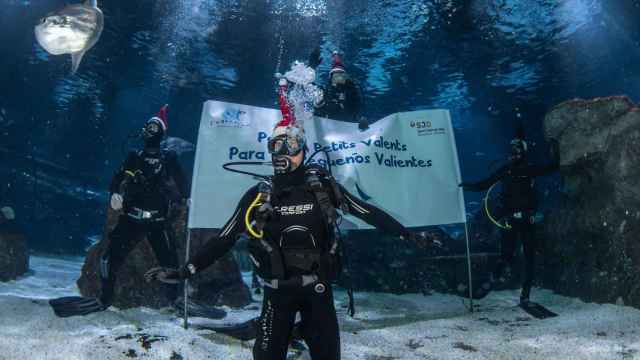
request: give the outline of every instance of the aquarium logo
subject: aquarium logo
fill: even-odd
[[[426,121],[410,121],[410,127],[417,129],[417,135],[419,136],[442,135],[444,135],[446,132],[444,127],[434,127],[431,121],[426,120]]]
[[[247,127],[250,125],[250,121],[247,115],[246,111],[231,108],[224,111],[220,119],[214,119],[214,123],[216,127],[234,127],[236,128]]]
[[[432,127],[432,123],[429,121],[411,121],[410,126],[413,128],[421,129],[424,128],[430,128]]]

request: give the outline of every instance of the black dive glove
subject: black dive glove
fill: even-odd
[[[266,223],[272,219],[274,212],[274,210],[270,202],[266,202],[259,206],[260,207],[256,210],[255,217],[256,223],[260,229],[262,229]]]
[[[156,267],[151,269],[145,273],[144,277],[147,282],[155,281],[159,281],[168,284],[177,284],[184,280],[188,278],[195,273],[195,269],[192,264],[188,264],[186,267],[178,268]]]
[[[458,186],[463,188],[464,190],[477,191],[479,190],[477,186],[471,183],[463,182],[459,184],[458,185]]]

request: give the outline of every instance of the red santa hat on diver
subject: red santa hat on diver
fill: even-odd
[[[286,81],[287,80],[281,81],[279,87],[279,103],[282,116],[282,120],[275,125],[271,138],[273,138],[284,135],[295,138],[301,142],[304,142],[305,138],[304,130],[301,124],[297,122],[292,108],[287,99],[287,91],[288,85]]]
[[[147,125],[149,123],[157,123],[165,134],[168,129],[168,104],[166,104],[159,110],[157,114],[147,121]]]

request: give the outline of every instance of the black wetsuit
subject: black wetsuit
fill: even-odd
[[[523,160],[507,164],[499,169],[486,179],[475,183],[463,183],[462,186],[466,189],[474,191],[486,190],[498,181],[502,181],[502,207],[501,211],[506,217],[510,229],[502,229],[501,246],[501,257],[493,273],[494,280],[502,276],[505,267],[513,262],[516,249],[516,243],[519,237],[522,243],[525,260],[525,270],[523,281],[521,298],[528,300],[535,273],[535,258],[537,247],[535,232],[535,217],[538,206],[538,201],[535,189],[535,177],[547,175],[559,169],[557,162],[547,166],[534,166]]]
[[[362,99],[360,91],[356,83],[349,78],[344,84],[333,86],[330,82],[324,90],[324,100],[321,106],[315,109],[314,115],[318,116],[325,117],[332,119],[349,122],[356,122],[360,121],[362,109]]]
[[[103,259],[107,261],[108,267],[108,278],[104,279],[101,300],[104,305],[112,304],[114,287],[117,272],[133,248],[146,237],[152,247],[160,265],[167,267],[177,267],[176,249],[171,235],[167,228],[167,219],[170,203],[174,201],[180,201],[188,197],[188,190],[184,175],[174,152],[169,152],[147,149],[136,152],[130,152],[121,168],[113,178],[110,188],[111,193],[120,193],[124,198],[123,212],[119,217],[117,225],[109,235],[109,244]]]
[[[318,360],[335,360],[340,358],[339,330],[330,283],[338,274],[323,273],[322,259],[313,256],[325,254],[333,246],[335,239],[325,221],[322,209],[305,177],[306,167],[302,166],[291,173],[274,177],[272,201],[274,216],[265,224],[263,240],[279,252],[284,260],[285,276],[279,280],[284,281],[305,275],[316,275],[320,280],[308,285],[275,288],[266,285],[261,316],[258,322],[258,332],[253,351],[255,360],[275,359],[280,360],[285,359],[291,334],[293,330],[296,313],[300,312],[302,321],[302,336],[309,347],[312,358]],[[251,203],[258,195],[257,185],[245,193],[230,219],[222,229],[219,237],[212,239],[190,261],[197,271],[203,270],[229,251],[240,234],[246,231],[244,217]],[[356,198],[339,186],[349,213],[391,234],[407,236],[408,232],[401,224],[379,209]],[[256,264],[265,264],[259,251],[252,251],[261,240],[251,238],[249,247]],[[268,271],[258,266],[257,271],[267,284],[274,280]],[[322,181],[323,188],[332,186],[325,177]],[[338,207],[336,196],[331,196],[332,206]],[[322,284],[324,292],[317,292],[317,285]]]

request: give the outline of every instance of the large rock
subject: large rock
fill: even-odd
[[[15,280],[18,276],[22,275],[28,271],[29,257],[26,241],[26,237],[16,223],[14,219],[7,219],[0,213],[0,281],[6,281]]]
[[[143,275],[149,269],[158,265],[151,247],[147,241],[142,241],[131,253],[117,274],[114,305],[123,308],[145,306],[157,308],[169,305],[174,301],[177,295],[181,295],[181,287],[145,282]],[[243,282],[238,266],[234,258],[229,254],[205,271],[200,274],[189,282],[191,297],[202,303],[213,305],[227,305],[233,307],[241,307],[250,303],[251,297],[250,292]],[[98,269],[100,258],[108,244],[107,234],[115,227],[119,213],[109,210],[103,240],[89,249],[78,285],[83,296],[99,296],[101,292]],[[177,208],[170,222],[175,238],[180,264],[184,264],[185,255],[186,233],[185,229],[186,213],[185,208]],[[191,235],[191,254],[195,252],[214,234],[211,230],[201,229],[194,229]]]
[[[640,127],[640,111],[627,97],[610,97],[590,100],[574,100],[563,103],[552,109],[545,118],[545,136],[559,141],[564,188],[559,205],[553,208],[544,224],[541,239],[545,255],[542,259],[541,268],[543,285],[560,293],[596,302],[621,302],[640,308],[640,216]]]

